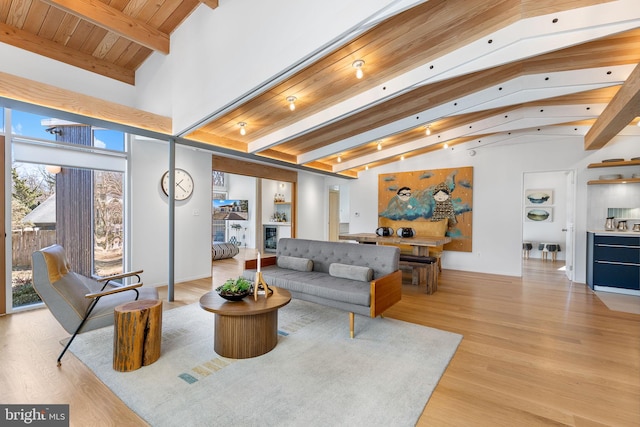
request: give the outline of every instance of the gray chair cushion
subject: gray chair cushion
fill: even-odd
[[[373,269],[367,267],[343,264],[339,263],[331,263],[329,270],[329,274],[334,277],[349,279],[353,280],[369,282],[369,281],[373,280]]]
[[[277,257],[277,267],[298,271],[305,272],[309,272],[313,270],[313,261],[307,258],[294,257],[288,256],[281,256]]]

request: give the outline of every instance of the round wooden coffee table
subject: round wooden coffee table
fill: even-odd
[[[217,354],[224,357],[239,359],[255,357],[267,353],[276,346],[278,338],[277,330],[278,326],[278,309],[289,303],[291,299],[291,295],[287,290],[271,287],[273,293],[267,298],[260,294],[256,302],[252,294],[239,301],[228,301],[219,296],[214,290],[203,295],[200,299],[200,306],[205,310],[215,313],[214,340],[214,349]]]

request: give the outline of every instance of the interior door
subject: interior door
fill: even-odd
[[[575,232],[575,197],[576,193],[575,186],[575,171],[570,170],[566,172],[566,207],[565,228],[562,230],[565,231],[565,273],[568,279],[572,281],[574,280],[574,262]]]
[[[340,222],[339,213],[339,191],[334,190],[330,190],[329,193],[329,241],[339,241],[339,220]]]

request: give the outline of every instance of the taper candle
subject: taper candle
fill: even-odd
[[[258,250],[257,257],[257,272],[260,272],[260,263],[261,265],[260,258],[260,253]]]

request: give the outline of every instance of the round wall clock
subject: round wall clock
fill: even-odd
[[[181,201],[190,197],[193,192],[194,186],[193,180],[190,174],[186,171],[182,169],[175,169],[175,200]],[[163,174],[161,181],[161,186],[165,194],[168,196],[169,192],[169,170]]]

